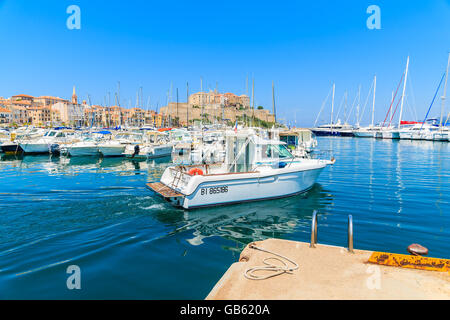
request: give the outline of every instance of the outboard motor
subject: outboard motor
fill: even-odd
[[[140,150],[139,144],[138,146],[137,144],[134,148],[134,152],[132,156],[133,159],[136,155],[137,155],[139,154]]]
[[[60,155],[60,148],[59,144],[52,144],[50,147],[50,153],[56,155]]]

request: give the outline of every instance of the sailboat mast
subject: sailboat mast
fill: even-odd
[[[118,104],[117,104],[120,108],[120,81],[118,81],[118,87],[117,98]]]
[[[403,89],[401,101],[400,113],[399,118],[398,128],[400,128],[402,119],[403,109],[404,101],[406,86],[407,79],[408,75],[409,63],[409,57],[408,55],[407,61],[405,73],[405,75]]]
[[[345,93],[344,98],[345,96],[344,100],[345,98],[344,102],[345,100],[344,109],[344,114],[345,124],[347,124],[347,109],[348,97],[348,93],[346,89]]]
[[[254,77],[252,80],[252,112],[251,127],[253,127],[254,115],[255,109],[254,92]]]
[[[335,83],[333,83],[332,97],[332,101],[331,116],[331,123],[330,121],[331,127],[331,131],[333,134],[333,120],[334,106],[335,90]]]
[[[442,129],[444,113],[446,96],[447,83],[448,79],[448,75],[450,63],[450,52],[449,54],[448,61],[446,70],[446,74],[444,86],[443,95],[441,98],[442,100],[441,112],[440,119],[440,126],[439,124],[440,129]]]
[[[375,106],[376,90],[376,83],[377,83],[376,81],[377,79],[375,74],[374,79],[374,85],[373,98],[372,115],[372,127],[374,127],[374,118]]]
[[[273,109],[274,121],[276,125],[277,120],[276,115],[276,109],[275,100],[275,96],[274,81],[272,81],[272,91]]]
[[[203,80],[204,79],[200,78],[201,86],[201,127],[203,128],[203,119],[204,115],[203,104],[204,97],[203,92]],[[203,133],[203,129],[202,130]]]
[[[178,88],[176,88],[176,100],[177,98],[176,107],[176,124],[178,128],[179,126],[179,99]]]
[[[358,96],[357,113],[356,119],[357,121],[356,126],[359,128],[360,109],[360,105],[361,89],[361,83],[358,88]]]
[[[189,84],[187,81],[187,99],[186,110],[186,114],[187,128],[189,128]]]

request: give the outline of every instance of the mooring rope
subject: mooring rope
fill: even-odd
[[[299,269],[299,265],[295,262],[288,258],[284,256],[268,250],[264,249],[258,247],[253,244],[249,244],[249,248],[257,250],[277,256],[281,258],[281,259],[275,257],[269,257],[264,259],[263,262],[266,266],[258,266],[247,269],[244,274],[245,277],[250,280],[263,280],[271,278],[286,273],[291,273],[296,270]],[[266,276],[260,276],[253,274],[259,271],[268,271],[273,273]],[[282,266],[278,265],[268,262],[270,260],[280,261],[283,265]],[[290,269],[288,263],[282,260],[284,259],[295,266]]]

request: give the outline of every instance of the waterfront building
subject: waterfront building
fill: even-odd
[[[34,99],[34,103],[35,105],[49,107],[55,104],[60,102],[65,103],[69,103],[69,101],[58,97],[46,96],[42,96]]]
[[[22,106],[18,106],[11,104],[7,106],[11,112],[11,123],[14,124],[20,125],[27,124],[30,122],[29,114],[30,114],[29,110],[26,107]]]
[[[33,103],[34,99],[34,97],[29,95],[24,94],[20,94],[11,97],[11,101],[22,102],[20,101],[25,101],[29,102],[29,104]]]
[[[221,94],[216,90],[212,91],[207,92],[209,93],[201,92],[195,93],[189,96],[189,105],[194,106],[204,106],[219,105],[224,104],[227,108],[232,106],[245,109],[250,107],[250,98],[246,95],[238,96],[232,93],[227,93]]]
[[[244,108],[232,106],[227,107],[227,106],[219,104],[214,104],[204,105],[203,108],[193,104],[171,102],[166,106],[162,107],[160,112],[165,118],[169,119],[172,125],[186,126],[188,120],[190,125],[197,121],[201,121],[203,117],[203,122],[213,123],[230,122],[243,121],[245,117],[248,119],[254,115],[256,121],[261,120],[270,123],[275,122],[275,116],[265,109],[257,109],[253,110],[248,108]]]
[[[52,105],[51,108],[53,115],[54,113],[53,119],[54,119],[53,123],[59,123],[63,125],[72,126],[81,126],[84,122],[84,111],[86,107],[85,105],[74,104],[70,103],[59,102]],[[59,118],[59,121],[56,120]]]
[[[0,124],[6,124],[11,122],[12,114],[12,112],[10,110],[0,106]]]
[[[29,111],[29,116],[31,124],[35,126],[47,126],[51,124],[52,117],[51,116],[51,111],[50,107],[46,106],[33,106],[35,107],[31,107],[27,110]]]

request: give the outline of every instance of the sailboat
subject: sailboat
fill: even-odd
[[[383,127],[379,133],[377,133],[377,137],[380,137],[384,139],[400,139],[400,133],[402,121],[404,101],[405,97],[405,93],[408,74],[409,66],[409,57],[408,55],[404,76],[403,89],[401,99],[401,101],[399,119],[398,125],[397,127],[393,126],[391,126],[391,122],[393,118],[394,115],[395,117],[395,110],[393,115],[389,122],[388,127],[384,128]],[[393,103],[395,99],[395,94],[388,112],[389,113],[393,105]],[[397,90],[398,92],[398,87]]]
[[[331,116],[330,123],[328,124],[321,125],[317,127],[316,125],[320,116],[321,113],[325,105],[328,100],[330,93],[329,93],[322,106],[319,112],[313,128],[310,130],[317,136],[332,136],[339,135],[338,130],[338,129],[342,129],[342,124],[341,126],[340,122],[336,124],[334,122],[334,110],[335,88],[335,83],[333,83],[332,90],[331,114]]]
[[[449,56],[446,71],[442,76],[431,103],[428,109],[423,122],[417,123],[407,123],[414,125],[412,127],[408,127],[400,131],[400,138],[403,139],[419,140],[438,141],[448,141],[448,130],[443,124],[443,115],[445,107],[445,101],[446,89],[448,77],[448,71],[450,63],[450,53]],[[435,119],[428,119],[428,116],[437,96],[442,84],[445,77],[445,80],[442,99],[441,114],[439,128],[432,123]]]
[[[435,132],[432,133],[432,140],[435,141],[450,141],[450,132],[448,128],[446,127],[446,123],[444,123],[444,115],[445,107],[446,93],[448,80],[448,76],[450,64],[450,53],[449,53],[447,66],[446,70],[445,81],[444,85],[443,94],[441,98],[442,102],[441,106],[441,110],[439,126],[439,130]]]
[[[375,74],[373,84],[373,90],[372,111],[371,126],[359,128],[353,131],[353,135],[356,137],[363,138],[375,138],[376,134],[376,133],[380,131],[380,127],[378,127],[374,126],[374,122],[375,104],[377,79]]]

